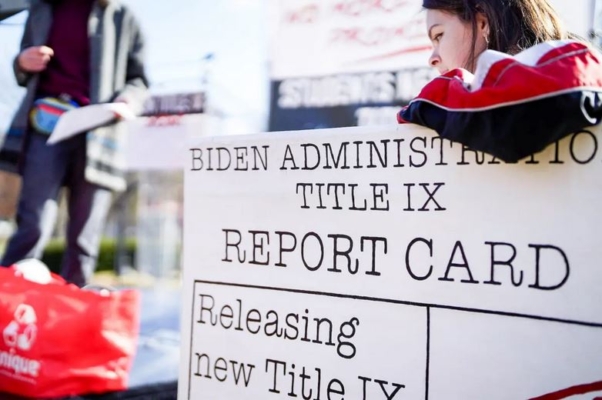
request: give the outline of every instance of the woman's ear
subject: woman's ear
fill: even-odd
[[[477,12],[476,18],[477,28],[477,32],[478,36],[482,36],[488,44],[489,40],[490,34],[490,29],[489,22],[487,17],[484,13],[480,12]]]

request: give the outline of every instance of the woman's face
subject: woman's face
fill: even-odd
[[[470,23],[462,21],[457,15],[442,11],[429,9],[427,12],[427,33],[433,45],[433,52],[429,60],[429,64],[438,69],[441,75],[452,69],[461,68],[470,69],[472,68],[468,65],[471,52],[472,42],[472,27]],[[478,57],[487,47],[488,25],[484,16],[479,14],[477,18],[477,31],[475,51],[475,57]]]

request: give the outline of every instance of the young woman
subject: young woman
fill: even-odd
[[[412,122],[434,129],[442,136],[475,149],[490,153],[503,160],[512,162],[543,149],[549,144],[569,134],[598,123],[602,117],[602,58],[599,53],[566,31],[556,13],[547,0],[422,0],[427,14],[427,31],[434,48],[429,63],[441,73],[440,77],[427,84],[418,97],[398,114],[399,123]]]

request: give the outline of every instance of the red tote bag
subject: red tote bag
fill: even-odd
[[[52,276],[52,282],[44,285],[26,280],[13,268],[0,268],[0,330],[2,334],[0,341],[0,391],[26,397],[47,398],[124,390],[135,353],[139,331],[140,293],[134,290],[126,290],[102,293],[82,290],[74,285],[67,284],[57,275]]]

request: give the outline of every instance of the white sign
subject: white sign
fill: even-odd
[[[558,14],[565,24],[569,31],[586,39],[590,39],[590,35],[594,22],[594,12],[596,5],[595,3],[601,0],[579,0],[568,2],[565,0],[550,0],[550,4],[554,7]]]
[[[425,19],[420,0],[370,1],[326,0],[271,0],[273,14],[272,19],[274,32],[271,36],[272,79],[278,80],[293,77],[318,76],[354,72],[391,71],[415,66],[426,67],[431,46],[426,34]]]
[[[422,7],[422,0],[270,0],[272,28],[271,40],[272,80],[378,71],[394,71],[427,66],[432,47],[427,35],[426,14]],[[551,0],[550,2],[570,31],[587,39],[593,26],[594,0]]]
[[[189,144],[185,177],[184,298],[179,399],[402,399],[555,399],[602,390],[602,255],[601,236],[602,158],[597,133],[586,131],[572,135],[536,155],[511,165],[444,140],[426,129],[405,125],[387,128],[354,128],[202,139]]]
[[[217,118],[204,114],[187,114],[183,115],[167,115],[144,117],[140,117],[128,122],[128,131],[125,155],[127,170],[134,171],[165,170],[181,171],[184,167],[186,161],[181,155],[185,153],[187,138],[215,135],[219,124]]]

